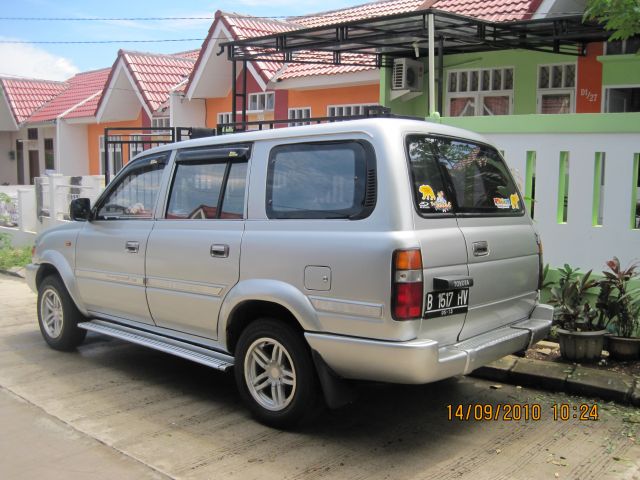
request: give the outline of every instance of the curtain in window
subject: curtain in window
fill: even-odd
[[[450,116],[475,116],[475,103],[473,97],[461,97],[457,98],[450,98]]]
[[[483,99],[483,115],[509,115],[509,96],[485,96]]]

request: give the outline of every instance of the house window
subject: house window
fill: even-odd
[[[575,106],[574,102],[576,82],[576,63],[570,63],[568,64],[540,65],[538,68],[538,113],[547,114],[558,114],[571,113],[575,111]]]
[[[327,107],[327,117],[339,117],[360,116],[364,116],[366,107],[372,107],[379,106],[376,104],[345,104],[341,105],[331,105]]]
[[[449,116],[478,116],[507,115],[512,113],[514,78],[514,68],[496,68],[494,69],[460,70],[448,71],[447,107]]]
[[[233,116],[231,112],[226,112],[222,113],[218,113],[217,116],[217,123],[218,125],[223,124],[230,124],[234,122]]]
[[[27,132],[27,136],[28,140],[37,140],[38,138],[38,129],[36,128],[28,128]]]
[[[288,119],[307,119],[311,117],[311,108],[307,107],[303,108],[292,108],[288,110]],[[303,121],[299,122],[293,122],[289,123],[289,126],[295,126],[308,125],[311,123],[308,121]]]
[[[605,47],[605,55],[635,54],[640,50],[640,36],[636,36],[623,40],[614,41],[610,42],[606,42]]]
[[[152,119],[152,128],[156,129],[157,128],[166,128],[170,127],[170,117],[156,117]]]
[[[630,112],[640,112],[640,86],[635,86],[631,87],[626,87],[622,88],[618,87],[614,88],[607,88],[605,91],[605,112],[611,113]]]
[[[275,102],[275,96],[274,92],[266,92],[262,93],[255,93],[249,95],[249,111],[273,111]]]
[[[54,146],[53,139],[47,137],[44,141],[45,170],[55,170],[54,152]]]

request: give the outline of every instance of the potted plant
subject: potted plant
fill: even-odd
[[[608,319],[614,327],[614,335],[607,335],[607,349],[611,357],[618,360],[634,360],[640,358],[640,340],[637,336],[640,320],[640,289],[631,290],[631,281],[639,277],[637,263],[633,263],[625,268],[621,268],[619,259],[615,257],[606,263],[609,270],[603,271],[604,278],[600,282],[600,292],[596,306],[600,313],[600,318]]]
[[[591,278],[591,270],[580,277],[579,268],[573,269],[566,263],[564,267],[559,269],[560,276],[557,284],[551,287],[549,303],[555,306],[554,319],[559,340],[561,357],[576,362],[586,362],[598,360],[601,356],[606,331],[600,320],[597,310],[591,306],[587,298],[588,291],[598,285],[597,281]]]

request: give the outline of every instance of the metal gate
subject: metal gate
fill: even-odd
[[[180,127],[114,127],[112,128],[105,128],[103,140],[101,147],[102,159],[102,169],[105,176],[105,184],[108,184],[111,178],[120,171],[120,169],[136,156],[144,151],[157,146],[189,139],[215,135],[215,130]]]

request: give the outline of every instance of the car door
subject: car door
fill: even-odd
[[[469,290],[468,311],[458,340],[463,340],[528,317],[535,305],[537,296],[539,265],[539,253],[534,229],[525,211],[522,199],[508,168],[494,147],[477,142],[444,137],[431,137],[431,147],[437,154],[443,174],[451,188],[452,203],[457,216],[457,222],[465,241],[469,275],[474,282]]]
[[[162,218],[158,220],[149,238],[146,261],[147,269],[147,299],[152,316],[157,326],[216,340],[218,315],[224,296],[238,281],[241,243],[243,234],[249,148],[245,147],[216,148],[183,150],[176,155],[171,186]]]
[[[154,212],[168,155],[164,153],[139,159],[131,163],[116,177],[93,209],[93,219],[84,225],[77,238],[75,272],[81,297],[88,310],[94,315],[116,317],[149,324],[153,324],[146,300],[145,289],[145,254],[148,238],[154,223]]]

